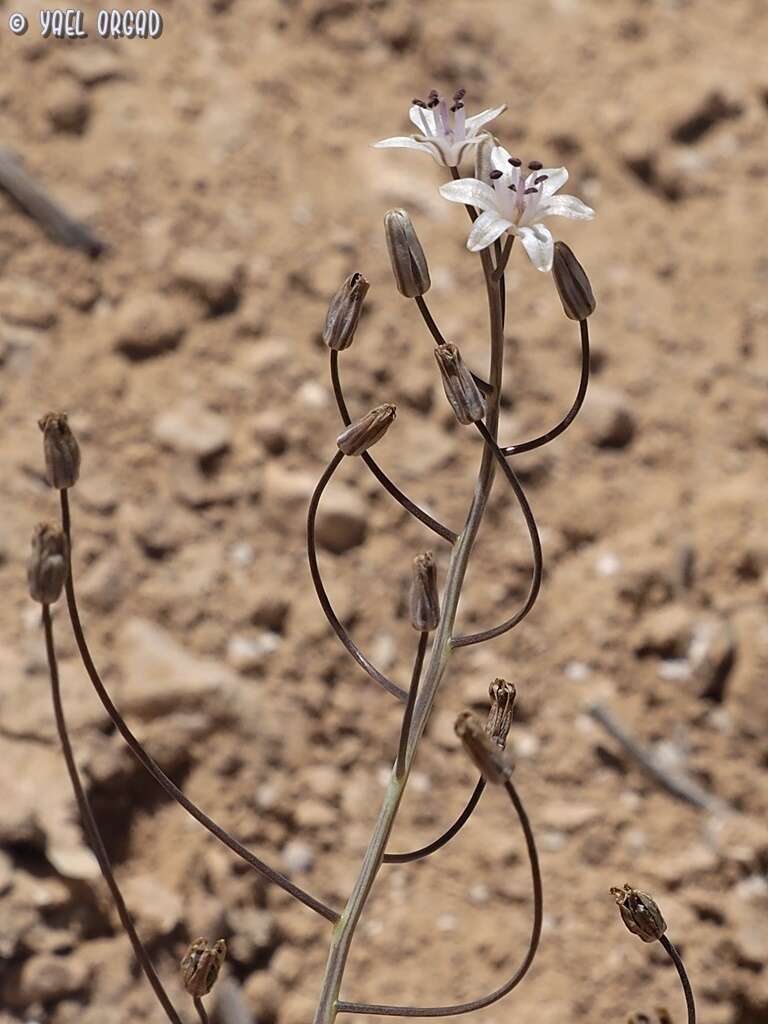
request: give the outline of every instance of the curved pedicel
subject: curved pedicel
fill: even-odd
[[[444,847],[463,827],[468,821],[477,806],[486,786],[486,780],[481,775],[467,803],[459,815],[449,828],[431,843],[414,851],[403,853],[385,853],[383,859],[384,863],[410,863],[427,857]]]
[[[305,905],[333,923],[339,919],[338,913],[299,887],[285,876],[262,861],[208,816],[178,788],[149,755],[124,721],[119,711],[112,701],[102,681],[91,656],[80,621],[75,594],[72,566],[72,548],[69,504],[67,490],[60,490],[62,525],[69,547],[70,566],[66,584],[66,597],[71,622],[77,645],[84,665],[99,698],[113,723],[136,758],[168,795],[178,803],[194,818],[234,853],[262,875],[282,888]]]
[[[477,633],[456,637],[452,641],[452,646],[459,647],[480,643],[499,636],[516,626],[531,610],[537,598],[541,584],[543,566],[541,545],[536,522],[520,482],[498,446],[482,422],[478,422],[476,426],[491,450],[514,491],[528,528],[533,554],[533,572],[528,594],[524,603],[515,615],[497,626]]]
[[[307,520],[307,542],[310,571],[317,595],[326,617],[345,648],[370,677],[387,691],[402,701],[407,701],[407,693],[374,666],[358,647],[336,615],[323,583],[318,564],[315,537],[315,527],[317,510],[324,490],[344,457],[343,451],[337,450],[317,484],[309,505]]]
[[[393,1006],[382,1004],[368,1004],[339,1001],[337,1005],[338,1012],[378,1015],[410,1017],[431,1017],[452,1016],[473,1012],[493,1004],[511,992],[524,978],[534,960],[540,939],[543,913],[542,881],[535,842],[528,816],[513,784],[507,781],[505,788],[515,809],[524,833],[531,870],[534,899],[534,917],[528,950],[520,965],[508,981],[489,994],[468,1002],[444,1006],[425,1007]]]
[[[417,505],[395,485],[369,453],[365,452],[361,457],[368,468],[374,476],[394,499],[410,514],[438,535],[452,544],[456,541],[457,535],[451,530],[435,519]],[[338,363],[338,352],[330,349],[330,370],[333,389],[339,412],[345,426],[350,426],[351,420],[341,386]]]

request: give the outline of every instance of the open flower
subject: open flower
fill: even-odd
[[[506,232],[519,238],[533,264],[541,271],[550,271],[553,262],[554,244],[550,231],[541,223],[545,217],[556,216],[587,220],[594,218],[594,211],[573,195],[555,195],[568,179],[566,168],[544,168],[539,161],[529,162],[527,176],[522,168],[522,161],[512,156],[500,146],[494,146],[491,155],[490,184],[475,178],[460,179],[443,185],[439,192],[448,200],[473,206],[482,211],[474,223],[466,245],[472,251],[484,250]]]
[[[465,90],[461,89],[453,96],[453,103],[449,108],[448,101],[434,90],[430,93],[426,102],[418,99],[414,100],[409,113],[410,119],[419,132],[409,137],[393,137],[375,143],[373,148],[407,148],[421,150],[430,154],[437,163],[449,167],[458,166],[468,147],[476,145],[485,137],[484,126],[504,112],[506,105],[487,109],[471,117],[466,117],[463,101]]]

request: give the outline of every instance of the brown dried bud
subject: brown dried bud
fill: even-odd
[[[464,363],[457,347],[450,343],[435,347],[434,353],[439,367],[446,396],[459,422],[465,425],[482,420],[485,414],[485,403],[481,393],[471,373]]]
[[[46,467],[46,480],[50,486],[60,490],[71,487],[78,481],[80,465],[80,452],[78,443],[69,426],[65,413],[48,413],[37,422],[44,436],[44,451]]]
[[[433,631],[438,625],[440,617],[440,611],[437,581],[437,571],[434,559],[431,551],[416,557],[413,562],[413,573],[410,597],[410,617],[413,628],[421,632]]]
[[[398,290],[406,297],[413,298],[425,294],[431,286],[429,271],[425,255],[408,213],[402,209],[394,209],[385,214],[384,223],[386,240],[393,272]]]
[[[217,979],[222,965],[225,959],[227,950],[225,941],[221,938],[212,946],[208,945],[208,940],[204,938],[197,938],[190,946],[181,963],[182,980],[186,991],[195,998],[200,998],[210,992]]]
[[[32,599],[43,604],[52,604],[58,600],[67,577],[68,567],[68,551],[66,537],[59,527],[51,524],[41,523],[36,526],[32,537],[31,552],[27,567],[27,575],[29,591]]]
[[[570,248],[563,241],[557,241],[554,246],[553,275],[557,290],[566,316],[577,321],[585,320],[595,311],[596,303],[587,274]]]
[[[455,731],[465,749],[488,783],[503,785],[512,777],[514,764],[511,759],[488,735],[479,719],[468,711],[464,711],[456,718]]]
[[[337,438],[337,445],[344,454],[350,456],[361,455],[382,438],[396,417],[396,405],[385,403],[375,408],[360,419],[350,424]]]
[[[623,890],[613,886],[610,891],[615,898],[623,921],[630,932],[637,935],[644,941],[650,943],[658,940],[665,933],[667,926],[660,910],[654,899],[648,894],[625,884]]]
[[[514,704],[516,697],[516,690],[515,685],[497,677],[490,685],[489,692],[491,703],[486,724],[486,731],[490,738],[503,750],[513,719]]]
[[[355,272],[346,279],[330,301],[322,335],[324,343],[330,348],[337,351],[344,350],[352,344],[358,324],[365,296],[369,288],[369,283],[362,274]]]

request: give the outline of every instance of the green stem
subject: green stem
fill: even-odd
[[[494,456],[488,445],[484,445],[481,463],[473,496],[464,527],[453,549],[445,587],[441,620],[436,633],[429,663],[417,696],[401,776],[393,768],[382,806],[353,891],[333,931],[331,944],[314,1024],[333,1024],[337,1016],[340,989],[348,956],[357,926],[381,865],[414,759],[451,653],[451,643],[459,599],[470,557],[490,494],[495,474]],[[493,264],[488,251],[481,252],[489,304],[491,345],[490,385],[495,389],[487,401],[486,426],[492,437],[497,438],[503,363],[503,331],[500,283],[493,280]]]

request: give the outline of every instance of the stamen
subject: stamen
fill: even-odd
[[[439,95],[436,89],[432,89],[428,95],[427,104],[428,107],[433,108],[437,106],[439,102]]]
[[[464,109],[464,105],[462,102],[458,102],[450,108],[451,112],[455,112],[461,109]]]
[[[418,98],[414,98],[412,101],[413,104],[425,109],[427,108],[426,102]]]
[[[508,184],[508,189],[513,191],[517,192],[517,186],[514,184],[510,184],[509,186]]]
[[[493,180],[497,180],[503,176],[503,172],[495,169],[490,172],[489,177]]]
[[[466,94],[466,89],[461,88],[454,94],[453,98],[455,102],[459,102],[463,99]]]
[[[539,184],[548,179],[548,175],[544,174],[543,174],[538,176],[538,177],[534,179],[534,184],[538,185]]]
[[[538,189],[534,187],[529,187],[524,190],[525,195],[538,193]]]
[[[543,168],[543,164],[537,160],[529,162],[528,167],[531,171],[538,171]]]
[[[522,161],[518,158],[514,157],[510,157],[508,161],[513,167],[518,167],[518,168],[522,165]]]

